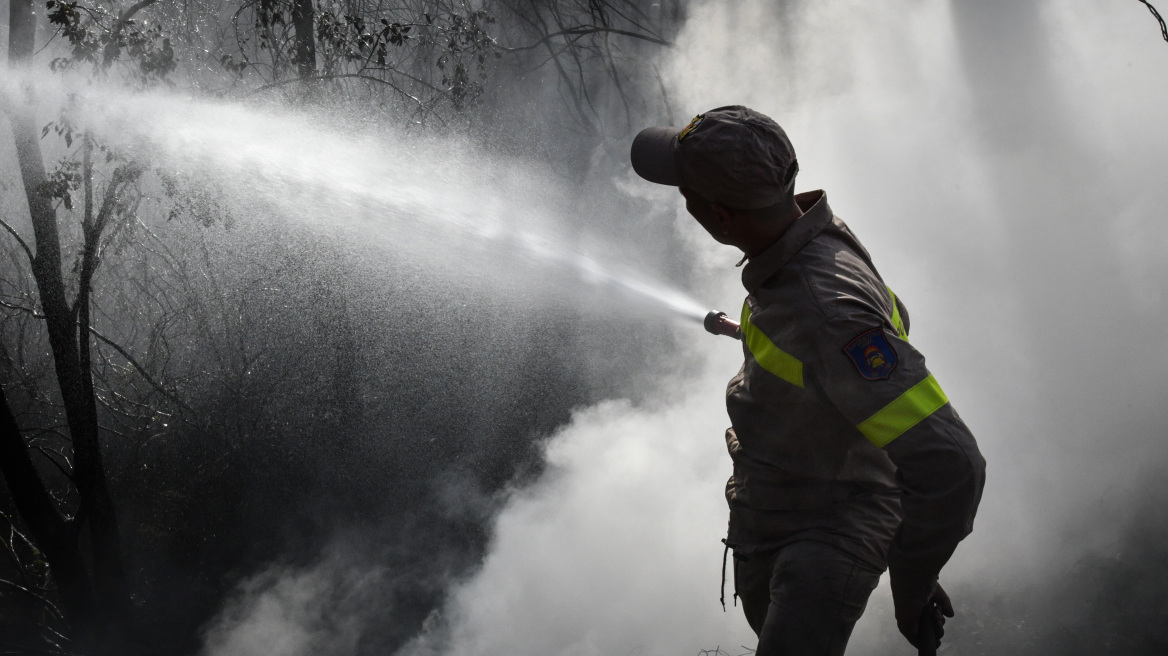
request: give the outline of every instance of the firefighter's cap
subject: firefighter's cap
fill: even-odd
[[[736,105],[717,108],[697,116],[685,127],[652,127],[642,130],[633,141],[630,154],[632,166],[638,175],[654,183],[690,188],[709,200],[729,208],[753,209],[771,206],[781,201],[791,190],[798,167],[794,150],[784,130],[771,118],[747,107]]]

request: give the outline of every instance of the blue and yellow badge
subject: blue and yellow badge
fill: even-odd
[[[882,328],[877,327],[860,334],[844,347],[844,351],[856,366],[861,376],[868,380],[880,380],[889,378],[897,363],[897,354],[888,341]]]
[[[701,124],[704,118],[704,114],[699,114],[693,118],[689,124],[678,134],[678,140],[679,142],[685,138]]]

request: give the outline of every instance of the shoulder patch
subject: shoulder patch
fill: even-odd
[[[866,331],[857,336],[846,345],[843,350],[856,366],[861,376],[868,380],[880,380],[889,378],[897,363],[897,354],[888,341],[881,326]]]
[[[701,124],[704,119],[704,114],[699,114],[693,118],[689,124],[678,134],[678,140],[679,142],[683,140]]]

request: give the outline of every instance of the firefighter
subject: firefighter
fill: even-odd
[[[935,648],[953,608],[937,577],[961,540],[970,533],[984,483],[984,462],[975,440],[909,339],[909,314],[903,302],[884,283],[865,248],[830,207],[824,190],[793,193],[798,164],[787,134],[771,118],[745,107],[728,105],[697,116],[685,128],[651,127],[639,132],[630,149],[634,171],[651,182],[679,187],[689,213],[718,241],[744,251],[742,279],[747,294],[740,319],[745,362],[726,390],[731,426],[724,435],[734,468],[725,489],[730,511],[727,548],[733,550],[735,592],[758,639],[758,656],[843,655],[849,636],[881,574],[888,568],[898,628],[914,646]]]

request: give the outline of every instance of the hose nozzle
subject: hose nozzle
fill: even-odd
[[[721,312],[711,311],[706,316],[703,323],[706,330],[712,334],[717,335],[722,335],[736,339],[741,340],[741,332],[739,324],[731,320],[725,313]]]

